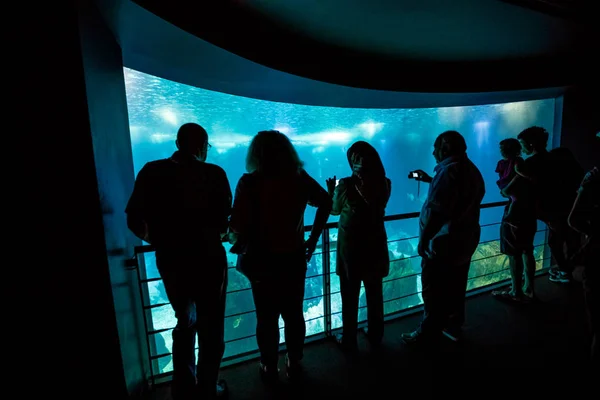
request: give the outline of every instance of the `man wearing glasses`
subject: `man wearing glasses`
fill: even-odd
[[[196,123],[186,123],[178,130],[176,143],[177,149],[170,158],[149,162],[139,172],[126,210],[129,229],[138,237],[155,247],[157,268],[162,278],[167,295],[177,318],[177,323],[173,333],[173,376],[172,395],[175,400],[222,397],[228,393],[224,380],[218,380],[219,369],[224,350],[224,325],[225,297],[227,285],[227,260],[221,239],[226,232],[231,209],[232,195],[226,174],[222,168],[205,162],[209,147],[207,131]],[[195,352],[196,334],[199,338],[199,360],[195,366]]]

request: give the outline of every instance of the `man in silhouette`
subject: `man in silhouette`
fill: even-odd
[[[598,336],[600,327],[600,318],[598,306],[598,287],[600,267],[600,172],[597,165],[585,175],[578,190],[576,199],[570,212],[568,219],[570,227],[586,236],[580,251],[583,261],[584,269],[583,284],[591,338],[591,358],[592,366],[597,368],[600,364]],[[600,142],[600,134],[597,134],[597,141]]]
[[[224,380],[217,381],[220,364],[224,350],[224,316],[227,281],[227,261],[221,238],[226,233],[232,200],[231,190],[226,174],[220,167],[205,162],[209,148],[207,132],[198,124],[186,123],[178,130],[176,144],[178,150],[169,158],[147,163],[138,174],[132,194],[126,209],[128,226],[135,235],[154,246],[156,253],[156,263],[177,320],[173,335],[173,376],[172,395],[175,400],[197,398],[199,394],[203,398],[223,397],[228,392]],[[195,350],[196,334],[199,339],[199,361],[195,366]]]
[[[409,177],[430,183],[428,195],[420,214],[420,234],[418,248],[418,253],[422,258],[422,293],[424,304],[424,317],[419,327],[414,332],[402,334],[402,339],[407,343],[435,342],[443,335],[456,342],[459,338],[464,320],[464,305],[468,275],[471,258],[478,245],[480,237],[480,205],[485,193],[484,181],[480,172],[467,156],[466,152],[467,148],[464,138],[457,131],[445,131],[435,140],[433,155],[436,160],[435,174],[433,178],[421,170],[414,171]]]
[[[549,271],[549,280],[558,283],[567,283],[571,281],[574,267],[571,258],[580,246],[581,236],[568,225],[567,219],[576,196],[578,186],[584,176],[584,171],[568,149],[562,148],[553,149],[550,153],[546,148],[549,136],[548,132],[542,127],[533,126],[524,130],[518,135],[524,154],[530,156],[525,159],[523,168],[525,175],[532,181],[536,199],[537,218],[545,223],[549,229],[548,244],[557,265]],[[516,179],[525,179],[518,176]]]

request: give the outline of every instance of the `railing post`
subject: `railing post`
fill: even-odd
[[[154,361],[152,358],[152,349],[150,341],[148,325],[148,320],[145,307],[146,303],[146,297],[145,292],[143,289],[144,282],[142,281],[146,279],[145,268],[145,260],[141,263],[144,267],[144,272],[140,266],[140,258],[140,257],[144,258],[144,253],[138,254],[136,252],[137,265],[138,283],[140,295],[140,300],[142,307],[142,311],[144,326],[144,331],[147,348],[149,366],[150,370],[151,386],[153,387],[155,386]]]
[[[325,336],[331,336],[332,325],[331,320],[331,293],[330,270],[330,231],[327,227],[323,232],[322,237],[322,259],[323,281],[324,314],[324,320],[325,324],[324,329]]]

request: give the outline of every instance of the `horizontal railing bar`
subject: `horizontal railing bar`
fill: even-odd
[[[468,277],[468,281],[491,275],[500,273],[508,270],[511,268],[504,268],[499,270],[480,275],[473,277]],[[395,298],[384,300],[384,304],[390,302],[403,299],[412,296],[422,293],[422,291],[418,291],[413,293],[412,293],[401,296]],[[540,259],[536,259],[536,261],[544,261],[550,258],[542,258]],[[358,309],[362,309],[367,308],[366,304],[365,306],[359,306]],[[341,311],[339,311],[331,314],[332,316],[341,313]],[[477,290],[478,288],[471,290]],[[499,282],[494,282],[497,283]]]
[[[384,319],[387,321],[397,319],[403,316],[414,315],[424,308],[422,303],[407,308],[386,314]],[[508,284],[508,278],[501,281],[493,283],[474,289],[467,291],[466,296],[469,297],[488,292],[495,287],[502,287]],[[223,363],[234,360],[239,360],[247,357],[251,357],[255,356],[260,352],[256,349],[247,352],[222,358]],[[325,338],[325,332],[318,332],[306,338],[306,342],[310,342],[314,340]],[[226,341],[225,343],[230,343],[255,337],[255,335],[250,335]],[[153,356],[150,359],[154,360],[171,355],[173,353],[166,353]],[[400,299],[420,293],[419,292],[393,299],[385,300],[384,303]],[[172,371],[154,375],[155,378],[172,375]],[[536,276],[546,273],[546,268],[536,270]],[[544,257],[535,261],[544,261],[550,259],[550,257]],[[488,274],[500,273],[508,269],[503,269]],[[365,325],[366,321],[358,321],[359,326]],[[330,313],[331,316],[341,314],[341,312]],[[319,316],[306,321],[308,321],[325,317]],[[342,327],[338,327],[333,330],[338,331]],[[358,309],[363,309],[368,306],[362,306]],[[174,328],[160,330],[167,331]],[[155,331],[154,333],[161,331]]]
[[[412,240],[417,239],[420,237],[418,236],[414,236],[412,237],[402,238],[398,239],[388,240],[387,244],[391,243],[394,243],[407,240]]]
[[[239,341],[252,338],[256,336],[255,334],[251,335],[250,335],[225,341],[224,343],[231,343],[237,341]],[[171,352],[166,352],[168,353],[163,353],[156,355],[150,356],[153,360],[166,357],[172,354]],[[305,322],[309,322],[315,320],[326,317],[323,315],[320,316],[305,320]],[[323,332],[319,332],[311,335],[306,338],[321,334]],[[281,327],[278,329],[281,330],[285,328]],[[167,330],[171,330],[174,328],[169,328],[171,329],[167,329]],[[194,350],[198,350],[197,346]]]
[[[152,278],[144,279],[140,280],[140,283],[148,283],[156,281],[158,281],[162,280],[162,277],[156,277]]]
[[[389,279],[384,278],[383,283],[387,283],[392,282],[403,279],[417,276],[421,274],[421,272],[417,272],[412,274],[411,274]],[[498,253],[493,255],[487,256],[480,258],[471,260],[471,263],[482,261],[492,258],[501,256],[505,255],[502,253]],[[144,309],[150,309],[168,305],[171,303],[167,302],[148,306],[144,306]],[[230,315],[226,315],[225,318],[228,318],[254,312],[255,310]],[[420,256],[417,255],[390,261],[390,263],[419,257]],[[245,288],[227,292],[227,294],[251,290],[251,288]],[[304,299],[303,301],[311,300],[326,296],[323,294],[321,295],[314,296]],[[547,242],[532,246],[535,248],[547,245]],[[486,274],[482,274],[484,275],[478,275],[468,279],[474,279],[488,275]],[[538,261],[544,260],[544,258],[539,258],[535,260]],[[332,295],[340,292],[339,291],[330,293]],[[331,275],[335,275],[335,272],[332,272]],[[316,276],[314,277],[322,276],[322,274]],[[497,241],[498,240],[493,240],[489,242]],[[479,244],[486,243],[487,242],[482,242]]]
[[[307,322],[324,318],[325,324],[324,331],[307,336],[307,342],[325,337],[342,328],[328,328],[327,319],[333,315],[337,315],[342,312],[332,312],[325,307],[322,315],[306,320]],[[329,250],[327,244],[336,244],[330,239],[329,231],[338,227],[338,222],[327,223],[322,241],[324,249],[328,250],[326,254],[323,250],[313,255],[320,255],[325,258],[330,258],[336,250]],[[258,348],[246,352],[224,357],[222,362],[229,364],[233,362],[238,362],[243,359],[249,359],[258,355]],[[423,308],[422,303],[401,310],[387,313],[385,319],[387,320],[414,312]],[[398,214],[384,217],[384,222],[417,218],[421,214],[415,211],[414,213]],[[469,290],[466,296],[470,296],[470,292],[481,292],[490,287],[507,284],[508,279],[504,278],[500,281]],[[305,301],[322,298],[327,302],[331,302],[331,296],[341,293],[337,291],[332,293],[325,293],[303,299]],[[505,273],[510,268],[503,268],[498,270],[489,272],[468,278],[469,281],[492,275]],[[151,245],[135,246],[136,254],[155,250]],[[481,205],[481,209],[493,208],[506,205],[508,202],[496,202]],[[384,300],[385,303],[401,300],[408,297],[417,295],[422,292],[417,292],[403,295],[399,297]],[[391,282],[420,275],[421,272],[385,280],[383,283]],[[225,316],[225,318],[232,318],[247,314],[255,313],[255,309]],[[173,374],[172,372],[162,373],[151,372],[152,380]],[[173,327],[146,332],[148,336],[173,330]],[[472,260],[470,262],[477,262],[504,255],[499,253]],[[225,341],[228,343],[255,338],[255,334]],[[171,304],[167,302],[142,307],[146,310],[165,306]],[[418,235],[413,237],[388,240],[388,244],[401,241],[418,239]],[[140,284],[161,281],[160,277],[140,280]],[[419,257],[418,254],[390,261],[390,263]],[[226,292],[229,294],[251,290],[250,286],[249,288],[238,289]],[[153,360],[168,356],[172,353],[168,353],[149,357]],[[499,241],[499,238],[480,242],[479,244],[485,244]],[[482,228],[501,224],[501,222],[480,225]],[[322,277],[323,273],[307,276],[306,279]],[[547,229],[536,230],[536,233],[547,232]],[[305,231],[310,231],[313,226],[305,226]],[[546,242],[533,247],[546,246]],[[548,259],[543,257],[535,261],[543,261]],[[365,325],[367,321],[360,321],[359,325]],[[365,309],[366,305],[358,308]]]
[[[412,212],[410,213],[396,214],[383,217],[384,222],[388,222],[407,219],[418,218],[421,212]],[[135,253],[137,254],[154,251],[153,245],[141,245],[139,246],[135,246]],[[480,209],[485,209],[497,207],[504,206],[509,203],[506,201],[502,201],[498,202],[494,202],[480,205]],[[325,229],[332,229],[337,228],[339,222],[332,222],[325,225]],[[305,232],[312,230],[312,225],[308,225],[303,228]]]

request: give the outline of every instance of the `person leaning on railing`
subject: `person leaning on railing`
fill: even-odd
[[[217,380],[221,361],[225,349],[224,336],[225,303],[227,283],[227,263],[225,250],[221,242],[222,234],[227,230],[227,219],[231,210],[232,193],[225,171],[217,165],[205,163],[209,147],[207,131],[196,123],[186,123],[178,129],[176,144],[178,149],[170,158],[148,162],[137,175],[133,191],[126,208],[128,228],[137,236],[152,245],[156,252],[156,264],[177,321],[173,335],[173,375],[172,396],[174,400],[187,399],[198,397],[209,398],[226,396],[228,390],[225,380]],[[195,361],[196,335],[201,349],[197,365]]]
[[[320,236],[326,224],[331,207],[331,199],[326,192],[303,168],[293,144],[285,135],[277,131],[261,131],[253,139],[249,147],[246,162],[247,173],[241,177],[236,187],[234,201],[230,223],[232,252],[238,254],[237,269],[250,280],[256,311],[256,337],[261,356],[259,367],[260,374],[266,382],[273,383],[278,379],[279,321],[280,315],[285,323],[286,361],[286,373],[291,380],[302,374],[301,362],[306,329],[303,306],[307,265],[317,245]],[[317,210],[309,239],[304,241],[304,214],[307,205],[315,206]]]

